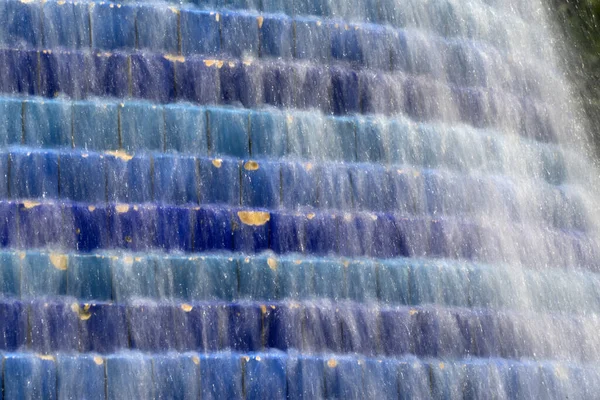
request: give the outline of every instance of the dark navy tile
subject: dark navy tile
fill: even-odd
[[[262,79],[263,69],[261,65],[251,61],[238,62],[232,61],[223,63],[219,68],[220,92],[220,103],[239,106],[240,105],[246,108],[255,108],[264,103],[264,93]]]
[[[14,351],[25,346],[26,344],[28,332],[28,313],[27,306],[19,301],[15,301],[3,300],[0,304],[0,334],[0,349],[8,351]]]
[[[67,278],[67,295],[83,300],[102,300],[107,301],[112,299],[112,283],[110,267],[110,262],[109,257],[95,254],[93,255],[70,254],[68,259]]]
[[[258,158],[278,158],[284,155],[286,144],[286,131],[285,114],[275,110],[270,110],[266,111],[254,111],[250,112],[250,136],[251,156]]]
[[[306,253],[320,255],[324,255],[333,253],[337,253],[339,246],[339,240],[337,232],[338,220],[339,217],[331,214],[310,214],[303,220],[304,238],[303,248]]]
[[[11,170],[10,177],[11,196],[14,198],[56,198],[58,195],[58,153],[50,151],[37,151],[33,152],[26,150],[14,150],[10,155]]]
[[[129,398],[135,398],[144,399],[154,398],[154,387],[152,377],[152,358],[143,355],[134,353],[130,354],[111,355],[105,359],[106,367],[106,384],[105,388],[107,399],[112,400],[120,399],[124,397]]]
[[[302,333],[303,337],[303,351],[308,352],[340,352],[342,348],[342,332],[338,314],[333,305],[331,303],[306,306],[303,309]]]
[[[362,306],[353,305],[351,306],[342,308],[338,311],[340,323],[342,331],[343,351],[346,353],[355,353],[373,356],[379,353],[379,345],[378,312]],[[350,281],[348,286],[351,287]]]
[[[107,179],[107,197],[109,201],[117,201],[129,203],[139,203],[148,202],[152,200],[151,158],[146,155],[136,156],[131,156],[121,152],[115,152],[104,157],[106,163]]]
[[[115,150],[119,148],[118,111],[117,104],[93,102],[75,102],[73,105],[73,141],[76,148],[88,150]]]
[[[270,240],[269,238],[270,249],[276,253],[281,254],[293,252],[303,252],[305,244],[304,221],[307,217],[303,215],[298,215],[290,213],[278,213],[271,213]]]
[[[245,359],[244,368],[244,378],[246,394],[246,399],[254,399],[256,400],[270,398],[276,399],[283,398],[287,395],[286,378],[286,367],[285,356],[281,355],[265,355],[263,356],[253,356]]]
[[[191,354],[177,354],[173,355],[160,355],[152,357],[153,373],[152,381],[154,382],[155,398],[190,399],[195,399],[199,398],[201,390],[200,359],[197,355]]]
[[[395,39],[391,29],[372,24],[366,24],[360,26],[357,33],[359,46],[363,64],[370,68],[384,70],[389,70],[392,68],[391,61],[390,42]]]
[[[359,26],[353,26],[342,23],[336,23],[331,29],[331,57],[336,60],[346,61],[357,65],[361,65],[363,59],[362,48],[360,44],[360,37]]]
[[[414,320],[411,314],[416,311],[403,308],[396,309],[385,309],[380,311],[380,338],[381,348],[384,354],[388,356],[398,356],[413,352],[413,337],[412,339]]]
[[[331,72],[332,98],[331,97],[333,113],[336,115],[345,115],[358,113],[360,112],[359,95],[360,91],[359,84],[359,77],[357,72],[339,67],[332,67]]]
[[[78,313],[71,308],[71,304],[50,302],[40,300],[32,302],[29,306],[29,346],[34,351],[44,354],[61,351],[62,352],[70,352],[79,350],[79,317]]]
[[[240,180],[240,162],[234,159],[211,159],[201,158],[198,160],[200,168],[200,198],[202,203],[240,205],[240,200],[241,187]]]
[[[89,85],[88,92],[88,96],[104,96],[121,98],[129,96],[129,67],[130,59],[126,54],[114,52],[115,53],[102,53],[92,54],[89,66],[87,72],[87,81]]]
[[[191,212],[189,208],[182,207],[158,206],[157,213],[156,243],[157,247],[166,251],[181,251],[190,252],[193,250],[192,245],[192,237],[193,229]]]
[[[74,355],[61,355],[57,356],[57,393],[58,399],[83,398],[93,400],[101,400],[105,399],[105,384],[104,359],[98,356],[78,354]]]
[[[65,152],[60,154],[60,178],[59,183],[60,197],[66,199],[75,201],[95,203],[106,201],[106,174],[104,157],[96,153]]]
[[[261,300],[272,300],[277,298],[277,290],[278,286],[277,277],[277,270],[278,264],[277,259],[270,257],[248,257],[239,261],[239,296],[244,299]]]
[[[333,89],[332,84],[330,69],[320,66],[300,66],[297,70],[297,81],[296,108],[303,109],[308,109],[315,108],[326,114],[332,113],[334,109],[331,94]]]
[[[51,356],[42,356],[23,353],[18,353],[9,355],[4,358],[4,395],[6,398],[23,399],[45,399],[52,400],[56,399],[57,381],[55,359]]]
[[[338,251],[340,255],[351,257],[373,255],[373,243],[372,239],[376,231],[377,223],[377,216],[373,214],[360,213],[354,214],[347,213],[339,217],[337,226],[338,230],[337,234],[339,238],[339,242]]]
[[[227,348],[235,351],[250,352],[254,352],[262,350],[262,311],[260,305],[247,303],[231,303],[223,306],[227,315],[225,336],[222,339],[223,348]]]
[[[202,389],[201,397],[204,399],[214,400],[227,398],[228,399],[243,399],[242,378],[243,371],[240,357],[234,353],[224,353],[222,354],[210,354],[201,356],[200,361]],[[226,382],[223,378],[223,375],[229,377]]]
[[[216,155],[224,155],[242,158],[249,156],[249,114],[246,110],[224,109],[208,109],[208,119],[210,134],[210,144],[211,154]]]
[[[24,144],[31,147],[41,148],[54,147],[72,147],[72,120],[71,105],[69,102],[48,100],[44,101],[35,100],[23,102],[24,112]]]
[[[302,313],[301,308],[297,304],[279,303],[266,305],[266,311],[263,324],[265,332],[265,347],[271,349],[279,349],[285,351],[292,349],[302,350],[302,330],[297,328],[301,327],[302,319]]]
[[[239,210],[234,214],[232,225],[234,250],[243,252],[254,253],[269,249],[270,225],[271,214],[267,211],[257,210]]]
[[[226,12],[221,16],[222,20],[221,25],[221,44],[223,52],[234,57],[251,56],[258,56],[259,46],[259,22],[261,17],[255,14],[244,13],[240,12]]]
[[[5,146],[12,145],[17,145],[21,144],[23,133],[23,128],[22,113],[23,105],[22,100],[10,98],[0,98],[0,143]]]
[[[266,104],[280,108],[289,108],[296,104],[295,94],[296,90],[296,68],[280,61],[262,62],[263,71],[262,73],[263,99]]]
[[[157,54],[133,54],[131,57],[131,95],[135,98],[144,99],[164,103],[173,102],[175,99],[175,68],[174,63],[179,61],[173,61],[168,57],[164,57]]]
[[[188,101],[199,104],[216,104],[220,102],[221,98],[221,92],[219,76],[219,66],[222,61],[210,60],[206,60],[199,57],[187,57],[185,60],[175,63],[176,87],[176,91],[178,100]]]
[[[4,2],[0,7],[0,42],[4,48],[24,47],[35,48],[42,46],[42,18],[41,5],[37,3],[25,3],[13,0]]]
[[[281,164],[281,189],[283,206],[287,209],[296,209],[302,207],[316,207],[317,203],[317,191],[318,179],[317,171],[311,163],[294,163],[286,162]]]
[[[215,207],[204,207],[194,211],[194,251],[227,250],[233,250],[233,235],[232,224],[233,216],[231,210]]]
[[[149,352],[160,352],[189,350],[191,344],[187,337],[187,320],[185,316],[185,311],[174,304],[170,303],[135,302],[131,305],[127,306],[127,317],[129,329],[130,343],[132,349]]]
[[[111,241],[111,247],[136,251],[149,250],[156,242],[156,207],[148,205],[138,205],[119,204],[110,206],[109,210]]]
[[[10,162],[9,164],[10,157],[9,153],[5,152],[0,152],[0,177],[4,177],[4,179],[0,179],[0,196],[5,199],[10,197],[9,188],[9,180],[7,179],[9,174],[9,168]]]
[[[60,249],[68,247],[70,240],[70,233],[65,230],[63,215],[65,210],[61,205],[49,203],[42,203],[24,202],[18,204],[18,221],[19,231],[18,246],[25,248],[30,248],[53,247]]]
[[[203,55],[215,55],[219,54],[221,46],[220,33],[220,14],[213,12],[190,9],[184,9],[180,11],[181,37],[181,50],[184,55],[200,54]]]
[[[36,51],[14,50],[5,49],[0,51],[0,91],[7,93],[29,95],[37,94],[37,73],[39,65],[38,62],[38,54]]]
[[[93,58],[88,53],[44,50],[40,53],[39,95],[52,98],[62,96],[67,96],[74,99],[80,99],[85,98],[89,91],[88,73],[93,62]]]
[[[295,18],[294,22],[296,39],[294,57],[300,59],[323,61],[327,61],[331,56],[331,31],[332,25],[319,19],[313,18]]]
[[[56,296],[65,295],[67,291],[67,278],[68,256],[63,254],[30,252],[22,261],[21,278],[21,293],[23,297],[50,296]]]
[[[373,114],[396,115],[400,113],[404,110],[404,99],[401,91],[399,87],[402,80],[402,75],[386,74],[377,71],[369,70],[365,70],[359,73],[359,98],[362,114]],[[431,92],[430,96],[436,95]]]
[[[130,48],[134,48],[136,45],[135,7],[130,5],[116,5],[112,3],[103,3],[101,4],[95,4],[90,7],[90,17],[92,41],[92,48],[102,50],[112,50]]]
[[[296,399],[304,399],[325,398],[325,389],[324,372],[325,364],[322,358],[311,356],[301,356],[297,358],[288,357],[287,366],[287,381],[288,397]]]
[[[119,112],[121,148],[128,153],[133,153],[139,151],[164,151],[165,131],[163,108],[144,102],[129,102],[120,104]]]
[[[43,29],[44,47],[52,49],[61,47],[71,49],[77,49],[90,47],[89,5],[87,3],[67,2],[50,2],[43,4]]]
[[[100,249],[108,248],[110,241],[110,233],[109,229],[107,207],[98,205],[98,206],[75,203],[66,208],[64,217],[65,225],[72,228],[68,242],[73,244],[73,249],[84,252],[88,252]]]
[[[113,299],[120,302],[123,302],[129,299],[140,298],[158,298],[156,279],[156,265],[155,258],[146,256],[144,257],[122,256],[124,257],[115,257],[111,259],[111,278],[113,282]]]
[[[78,309],[80,324],[81,352],[86,352],[109,353],[125,349],[129,347],[125,306],[112,303],[94,303],[92,304],[79,304]]]
[[[260,51],[261,57],[275,57],[288,59],[292,57],[293,31],[292,19],[279,15],[265,17],[259,21],[260,35]]]
[[[198,172],[195,158],[176,155],[160,154],[154,156],[153,171],[154,169],[154,200],[161,203],[178,204],[199,203],[198,192]]]
[[[362,372],[362,366],[356,359],[349,357],[336,357],[326,361],[324,372],[326,392],[326,398],[361,399],[364,394]]]
[[[19,240],[17,220],[18,220],[18,204],[13,202],[0,201],[0,247],[10,247],[18,244]]]
[[[228,317],[226,307],[221,303],[193,303],[186,305],[185,310],[186,324],[187,328],[186,335],[192,349],[207,353],[215,352],[223,349],[223,345],[228,343],[228,339],[226,338],[228,326]]]
[[[179,10],[165,7],[158,7],[153,4],[147,5],[143,4],[135,6],[137,48],[166,53],[171,54],[177,54],[179,50],[178,39],[178,30]]]
[[[165,127],[165,150],[168,151],[204,156],[208,155],[206,114],[204,109],[192,106],[181,104],[172,104],[164,107]]]
[[[242,206],[253,207],[277,208],[280,206],[281,178],[280,165],[278,162],[254,161],[247,161],[243,163],[241,180],[242,186]]]

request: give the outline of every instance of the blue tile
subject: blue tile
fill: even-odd
[[[151,158],[145,155],[132,157],[123,153],[118,154],[105,155],[106,168],[107,174],[107,196],[109,201],[118,201],[126,203],[139,203],[150,202],[152,198]]]
[[[363,306],[353,305],[338,311],[342,334],[342,348],[345,353],[355,353],[368,355],[372,356],[379,353],[379,340],[378,313]]]
[[[102,50],[112,50],[130,48],[134,48],[136,44],[135,7],[128,5],[123,5],[115,6],[115,4],[101,3],[90,6],[90,17],[92,40],[92,48]]]
[[[464,357],[470,353],[471,342],[470,333],[466,330],[461,330],[458,322],[459,315],[446,310],[437,310],[424,308],[417,310],[413,315],[414,320],[413,331],[413,335],[415,342],[414,354],[421,356],[446,357]]]
[[[165,150],[196,155],[204,156],[208,155],[206,114],[203,109],[182,104],[172,104],[164,107],[165,125]]]
[[[220,102],[221,98],[221,91],[219,79],[219,61],[213,60],[206,60],[199,57],[187,57],[184,61],[175,63],[176,87],[177,96],[178,100],[188,101],[199,104],[216,104]]]
[[[416,359],[411,360],[400,362],[399,369],[399,381],[400,397],[402,400],[406,400],[414,398],[419,398],[428,399],[432,398],[430,375],[429,368],[420,361]]]
[[[386,152],[389,144],[387,140],[384,123],[373,118],[360,118],[358,120],[356,133],[357,159],[360,162],[383,162],[386,158]]]
[[[194,399],[199,398],[201,390],[200,369],[200,360],[198,356],[190,354],[163,355],[153,356],[152,360],[153,370],[153,379],[155,390],[155,398],[186,399]]]
[[[294,15],[294,7],[293,2],[282,0],[263,0],[262,5],[262,11],[266,13],[283,13],[289,15]]]
[[[302,313],[301,309],[298,305],[285,303],[279,304],[275,304],[267,305],[265,314],[263,317],[263,321],[265,340],[265,347],[269,349],[279,349],[285,351],[292,349],[298,350],[302,349],[302,330],[297,328],[301,327],[302,319]]]
[[[466,376],[465,377],[466,372],[464,368],[464,364],[449,362],[436,363],[432,362],[429,366],[431,373],[432,394],[434,398],[451,398],[464,395],[464,391]]]
[[[311,305],[303,308],[302,334],[303,338],[303,352],[340,352],[342,348],[342,332],[338,314],[332,304],[323,304],[321,305]]]
[[[358,41],[360,48],[360,53],[362,56],[362,63],[369,68],[384,70],[390,70],[392,66],[391,61],[390,42],[395,39],[391,29],[372,24],[364,24],[359,27],[358,33]]]
[[[105,399],[105,384],[104,361],[101,357],[89,355],[75,354],[77,355],[59,355],[57,358],[57,399],[83,398],[91,400],[101,400]]]
[[[382,167],[369,164],[360,164],[350,167],[349,171],[353,192],[353,203],[356,208],[360,210],[371,211],[396,211],[394,200],[389,185],[387,184],[388,178],[387,170]]]
[[[186,324],[187,328],[186,333],[191,348],[201,352],[209,353],[223,350],[223,343],[227,343],[227,339],[225,338],[228,321],[227,311],[222,303],[193,303],[188,305],[185,312]]]
[[[56,296],[65,295],[67,291],[67,278],[68,256],[60,254],[49,253],[29,253],[26,258],[22,261],[21,280],[21,294],[25,297],[48,296]]]
[[[438,104],[431,100],[436,97],[437,88],[436,88],[430,83],[417,82],[413,77],[405,80],[403,87],[404,101],[404,106],[403,106],[405,114],[417,121],[426,121],[438,119],[442,117],[440,108]]]
[[[469,275],[467,270],[463,269],[459,266],[445,265],[442,262],[434,264],[414,265],[410,271],[412,304],[441,304],[462,307],[469,307],[470,302],[469,295]]]
[[[319,177],[318,188],[317,192],[318,204],[320,208],[342,209],[347,210],[353,208],[353,201],[351,181],[348,169],[345,165],[339,164],[323,164],[316,167],[315,175]]]
[[[297,71],[296,108],[303,109],[310,109],[314,108],[319,110],[325,114],[331,114],[334,110],[334,106],[331,95],[333,89],[330,69],[322,66],[300,66]]]
[[[381,348],[386,356],[398,356],[413,352],[413,337],[412,339],[414,321],[410,313],[413,311],[405,308],[397,309],[384,309],[380,311],[380,338]]]
[[[317,193],[318,179],[317,171],[312,164],[308,163],[303,164],[286,162],[281,164],[281,186],[283,206],[287,209],[295,209],[303,207],[317,207]]]
[[[89,304],[79,304],[80,322],[81,352],[110,353],[124,349],[129,348],[129,343],[125,307],[114,303],[97,303]]]
[[[11,171],[10,178],[11,196],[14,198],[56,198],[58,195],[58,154],[50,151],[35,151],[37,152],[13,150],[10,154]]]
[[[331,55],[333,59],[349,62],[358,65],[362,65],[363,56],[362,52],[362,48],[360,44],[360,37],[359,26],[354,26],[342,23],[340,24],[336,23],[331,29]]]
[[[304,224],[304,220],[307,216],[297,215],[290,213],[282,213],[279,212],[271,214],[270,238],[269,242],[271,250],[278,254],[295,252],[303,252],[305,243]]]
[[[88,53],[56,51],[45,50],[40,53],[39,66],[40,73],[39,78],[39,94],[43,96],[52,98],[62,96],[67,96],[73,99],[83,99],[88,93],[90,84],[87,77],[94,59]]]
[[[253,207],[278,208],[280,205],[281,178],[280,165],[278,162],[257,161],[247,161],[243,163],[241,180],[242,186],[242,206]]]
[[[243,62],[229,61],[224,63],[219,69],[220,91],[220,102],[224,104],[229,104],[238,106],[241,105],[246,108],[256,108],[264,103],[264,93],[262,81],[263,68],[253,61]]]
[[[396,399],[400,398],[398,376],[399,378],[398,364],[396,360],[371,360],[365,360],[363,371],[364,377],[364,392],[369,398],[388,399]]]
[[[3,79],[0,79],[0,91],[4,93],[31,95],[37,94],[37,76],[36,72],[39,66],[38,61],[38,53],[34,51],[11,50],[6,49],[0,51],[0,75]]]
[[[153,4],[148,5],[144,4],[140,5],[136,5],[135,10],[137,42],[137,48],[173,54],[177,54],[179,49],[178,40],[178,10],[165,7],[158,7]]]
[[[340,161],[353,162],[357,160],[357,144],[356,121],[354,118],[344,117],[333,117],[327,120],[326,141],[326,150],[328,158],[334,161]]]
[[[210,137],[210,144],[211,154],[216,155],[224,155],[242,158],[249,156],[249,114],[246,110],[223,109],[208,109],[208,118]]]
[[[196,204],[199,202],[198,193],[198,175],[196,159],[192,157],[186,157],[178,155],[159,154],[154,156],[153,171],[154,169],[154,200],[161,203],[178,204],[188,204],[192,203]]]
[[[0,177],[4,177],[4,179],[0,179],[0,196],[5,199],[10,197],[9,194],[9,180],[7,179],[9,175],[9,163],[10,157],[9,153],[5,152],[0,152]]]
[[[408,50],[406,32],[399,30],[391,30],[390,33],[389,44],[390,48],[391,68],[393,70],[399,70],[401,71],[410,72],[410,55]],[[383,0],[387,2],[391,0]]]
[[[66,199],[83,202],[89,202],[94,203],[106,201],[106,176],[105,163],[103,157],[96,153],[89,154],[89,153],[72,152],[66,153],[60,153],[60,197]]]
[[[126,205],[113,205],[108,208],[111,234],[111,247],[136,251],[149,250],[156,242],[156,208],[149,205],[135,205],[133,206],[125,204]]]
[[[269,249],[270,213],[263,210],[241,210],[236,212],[232,219],[233,243],[233,247],[235,251],[246,252],[251,254],[263,251]]]
[[[100,249],[104,249],[108,247],[110,242],[110,233],[109,229],[107,208],[104,206],[97,206],[82,204],[73,204],[66,209],[64,219],[65,225],[71,227],[73,231],[69,232],[74,244],[73,249],[83,252],[88,252]]]
[[[5,146],[12,145],[17,145],[21,144],[23,133],[22,111],[23,107],[22,101],[18,99],[6,98],[0,98],[0,143]]]
[[[276,110],[270,110],[266,111],[250,111],[250,136],[251,156],[258,158],[278,158],[284,155],[286,144],[286,131],[285,114]]]
[[[365,260],[366,261],[351,262],[346,268],[347,290],[347,295],[350,300],[358,302],[371,302],[377,300],[377,266],[374,262]]]
[[[144,99],[164,103],[173,102],[175,99],[175,71],[174,62],[157,54],[133,54],[131,57],[131,95],[135,98]]]
[[[286,365],[284,356],[278,355],[267,355],[263,356],[253,356],[246,360],[244,366],[244,378],[246,394],[246,399],[276,399],[283,398],[287,395],[286,378]]]
[[[404,305],[412,304],[409,288],[410,264],[406,262],[385,261],[378,265],[378,297],[381,302]]]
[[[333,112],[336,115],[346,115],[360,112],[359,93],[359,77],[357,72],[339,67],[332,67],[331,72],[332,98],[331,97]]]
[[[314,292],[314,286],[313,267],[311,263],[301,259],[295,260],[290,257],[285,259],[280,259],[278,263],[277,273],[278,289],[278,298],[285,299],[285,298],[301,300],[309,298]]]
[[[6,398],[39,400],[44,399],[50,400],[56,399],[56,364],[53,357],[47,358],[43,358],[36,355],[22,354],[14,354],[4,357],[4,395]]]
[[[377,216],[372,233],[372,242],[370,248],[371,252],[371,256],[379,258],[389,258],[407,256],[410,252],[410,242],[407,240],[406,235],[402,228],[402,223],[397,220],[395,216],[388,214],[377,214]],[[415,236],[414,241],[418,240]]]
[[[265,104],[280,108],[292,108],[296,103],[295,93],[296,91],[296,73],[297,69],[293,66],[281,61],[275,61],[271,62],[262,62],[263,70],[261,78],[262,82],[263,94]]]
[[[310,112],[300,112],[287,115],[287,145],[286,154],[295,158],[312,159],[319,159],[323,157],[323,152],[326,146],[326,142],[323,137],[323,132],[326,127],[326,121],[322,118],[316,117],[314,113]]]
[[[370,70],[364,70],[359,73],[359,100],[362,114],[372,114],[397,115],[403,112],[405,103],[402,93],[398,88],[398,83],[399,79],[398,75],[388,74],[383,74],[379,72]],[[434,93],[430,93],[429,96],[434,96]]]
[[[21,277],[21,263],[19,254],[15,252],[4,251],[0,251],[0,293],[5,297],[20,297]]]
[[[322,255],[337,253],[339,245],[337,233],[338,218],[334,215],[328,214],[318,214],[316,215],[310,215],[303,220],[304,238],[303,248],[306,253]]]
[[[63,206],[49,203],[41,204],[25,202],[18,204],[18,220],[19,232],[18,245],[23,248],[38,248],[54,246],[54,248],[62,249],[69,246],[70,233],[65,230],[63,215]]]
[[[235,303],[231,303],[223,306],[227,317],[226,324],[226,330],[221,340],[223,348],[229,349],[235,351],[250,352],[254,352],[262,350],[262,312],[261,307],[257,304]]]
[[[387,179],[383,179],[388,183],[388,191],[387,195],[391,205],[390,210],[395,210],[406,215],[417,215],[425,213],[426,199],[424,184],[424,176],[421,172],[414,170],[395,169],[390,168],[387,172]]]
[[[193,230],[191,213],[189,208],[183,207],[157,206],[157,218],[156,239],[157,247],[165,251],[181,251],[190,252],[193,250],[192,245],[192,236]]]
[[[87,73],[87,81],[89,86],[88,95],[93,96],[104,96],[121,98],[125,97],[129,97],[129,65],[130,59],[126,54],[114,52],[115,53],[102,53],[92,54],[89,67]]]
[[[249,257],[239,261],[239,295],[241,298],[255,300],[273,300],[277,298],[277,288],[278,284],[277,279],[277,259],[270,257]]]
[[[132,349],[149,352],[160,352],[188,350],[191,344],[187,338],[186,319],[184,315],[185,312],[173,304],[169,303],[137,302],[127,307],[127,317],[129,329],[130,345]]]
[[[35,48],[42,46],[42,25],[41,8],[40,4],[34,3],[23,3],[19,1],[7,1],[0,5],[0,42],[4,48],[26,47]]]
[[[126,152],[133,153],[137,151],[154,150],[159,151],[163,151],[164,147],[165,133],[165,127],[163,109],[149,103],[141,102],[128,102],[120,105],[119,109],[121,146]]]
[[[71,104],[64,101],[54,101],[52,100],[44,101],[35,100],[23,102],[24,112],[25,145],[38,148],[57,147],[72,147],[72,142],[71,132],[72,124]]]
[[[300,59],[314,60],[323,62],[328,60],[331,56],[331,31],[332,25],[316,18],[294,18],[296,40],[294,57]]]
[[[14,351],[25,346],[27,341],[28,329],[28,317],[27,306],[19,301],[13,301],[3,300],[0,304],[0,349],[10,351]]]
[[[317,259],[311,262],[314,273],[314,290],[311,294],[316,297],[336,300],[348,297],[347,296],[347,282],[345,268],[341,261],[337,260],[322,258],[324,259]],[[331,282],[337,282],[337,285],[331,285]]]
[[[242,380],[242,364],[238,355],[229,353],[218,354],[204,355],[200,357],[200,361],[202,389],[201,398],[211,400],[224,399],[243,399]],[[222,379],[225,376],[230,377],[226,380]]]
[[[362,365],[358,363],[356,359],[352,358],[332,358],[327,361],[324,372],[326,392],[326,398],[361,399],[364,394],[362,372]]]
[[[77,351],[79,348],[79,336],[78,327],[79,314],[71,309],[71,304],[48,302],[44,300],[38,300],[32,302],[29,307],[29,346],[33,351],[45,354],[59,351],[64,352]]]
[[[107,301],[112,299],[112,282],[110,268],[110,261],[107,256],[95,255],[70,254],[68,259],[67,278],[67,295],[83,300],[102,300]]]
[[[152,377],[152,361],[150,357],[146,357],[140,354],[124,354],[120,355],[111,356],[105,359],[106,367],[106,389],[107,399],[114,400],[125,398],[129,398],[146,399],[153,398],[154,392]]]
[[[194,224],[194,251],[198,252],[202,251],[219,250],[233,250],[233,239],[232,222],[233,216],[230,210],[213,207],[204,207],[195,211]]]
[[[113,290],[112,296],[114,300],[121,302],[134,298],[158,298],[156,279],[156,264],[154,258],[150,257],[141,257],[125,256],[123,257],[116,257],[111,260],[111,278],[113,282],[112,290]]]
[[[0,247],[7,247],[16,246],[20,239],[17,228],[18,211],[18,207],[17,203],[2,201],[0,201]]]
[[[338,230],[337,234],[339,238],[338,254],[349,257],[366,256],[374,255],[374,242],[373,238],[377,231],[377,216],[373,214],[351,214],[347,213],[338,218]]]
[[[293,30],[292,21],[290,18],[279,15],[264,17],[261,24],[259,20],[260,36],[260,51],[261,57],[276,57],[288,59],[292,57]]]
[[[258,56],[259,46],[259,19],[258,15],[252,14],[233,12],[226,12],[221,16],[222,20],[221,25],[221,43],[223,52],[234,57],[251,56]]]
[[[76,148],[88,150],[115,150],[119,148],[118,117],[117,104],[93,102],[77,102],[73,103],[73,140]]]
[[[325,398],[324,364],[323,359],[312,356],[301,356],[295,359],[289,356],[287,366],[287,381],[288,397],[296,399],[306,399]]]
[[[220,37],[220,15],[214,12],[202,11],[191,9],[182,9],[180,13],[181,39],[181,50],[184,55],[200,54],[203,55],[217,55],[220,51],[221,42]]]
[[[71,49],[89,48],[90,44],[89,6],[87,3],[59,2],[49,2],[43,4],[43,29],[44,47],[52,49],[61,47]]]

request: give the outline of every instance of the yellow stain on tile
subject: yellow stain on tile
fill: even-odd
[[[327,361],[327,366],[331,368],[333,368],[337,367],[338,363],[335,359],[332,358]]]
[[[199,365],[200,361],[199,357],[197,356],[193,356],[192,359],[193,363],[197,365]]]
[[[178,8],[174,7],[168,7],[170,11],[178,15],[180,14],[180,10]]]
[[[310,220],[314,219],[316,215],[314,214],[316,213],[310,213],[305,216]]]
[[[276,271],[278,266],[278,263],[276,259],[272,258],[268,258],[267,261],[267,263],[270,269],[274,271]]]
[[[59,270],[67,270],[68,264],[68,256],[64,254],[52,253],[49,256],[50,261],[55,268]]]
[[[255,226],[262,226],[266,224],[270,219],[270,212],[248,211],[239,211],[237,214],[242,223],[246,225]]]
[[[88,207],[88,211],[92,212],[96,210],[96,207],[92,205],[91,205],[89,206]]]
[[[409,311],[409,315],[412,316],[418,313],[418,311],[414,309],[412,309]]]
[[[260,306],[262,314],[266,314],[267,310],[267,307],[264,305],[262,305]]]
[[[36,207],[42,204],[39,202],[29,201],[25,200],[24,202],[23,200],[23,207],[26,209],[31,209]]]
[[[56,360],[55,359],[55,357],[51,355],[46,355],[41,354],[37,355],[37,357],[43,360],[52,361]],[[25,1],[21,1],[24,2],[25,4]]]
[[[244,169],[248,170],[249,171],[255,171],[259,169],[259,163],[255,161],[249,161],[244,164]]]
[[[264,17],[262,16],[261,16],[257,17],[257,19],[259,28],[262,28],[264,21]]]
[[[167,54],[163,56],[166,60],[174,62],[181,62],[181,63],[185,62],[185,57],[183,56]]]
[[[193,310],[193,306],[189,304],[185,303],[181,305],[181,309],[185,312],[189,312]]]
[[[215,159],[213,160],[212,161],[212,165],[217,168],[221,168],[222,164],[222,159]]]
[[[94,356],[93,359],[96,365],[101,366],[99,365],[103,365],[104,361],[102,357],[98,356]]]
[[[124,161],[130,161],[133,157],[133,155],[131,155],[122,150],[118,150],[114,151],[109,151],[105,153],[120,159]]]
[[[445,364],[442,362],[439,363],[439,367],[441,370],[445,369]]]
[[[124,213],[128,212],[130,207],[129,206],[128,204],[118,204],[115,207],[115,211],[116,209],[117,213]]]
[[[131,256],[125,256],[123,259],[123,263],[127,266],[132,266],[134,262],[134,258]]]

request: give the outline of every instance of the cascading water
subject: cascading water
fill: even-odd
[[[585,126],[562,71],[555,38],[543,0],[199,0],[194,3],[26,1],[0,0],[0,184],[0,342],[4,398],[344,398],[595,398],[600,390],[600,275],[598,174],[585,143]]]

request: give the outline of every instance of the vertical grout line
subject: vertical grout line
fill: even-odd
[[[74,113],[74,105],[72,101],[70,104],[71,129],[71,141],[72,149],[75,149],[75,138],[74,133],[75,135]]]
[[[122,146],[123,140],[122,140],[121,115],[122,110],[123,106],[123,103],[117,105],[117,122],[118,142],[119,150],[122,150]]]
[[[57,154],[57,174],[58,178],[57,183],[58,188],[57,189],[58,197],[60,200],[61,196],[61,186],[60,182],[61,174],[61,163],[60,156],[61,155]]]
[[[177,16],[177,51],[179,55],[183,55],[182,50],[182,44],[181,23],[181,9],[178,9],[176,14]]]
[[[154,155],[149,155],[150,163],[150,183],[151,201],[155,201],[155,193],[154,168]]]
[[[210,119],[210,115],[207,109],[204,111],[205,115],[206,134],[207,146],[207,154],[208,156],[212,156],[212,147],[211,138]]]
[[[89,30],[88,34],[89,38],[89,45],[91,50],[93,51],[93,32],[92,13],[92,9],[95,5],[94,3],[90,3],[87,8],[88,14],[88,26]]]
[[[26,124],[25,122],[26,116],[26,102],[22,100],[21,107],[21,144],[24,145],[26,137],[25,138],[26,132],[25,128]]]

